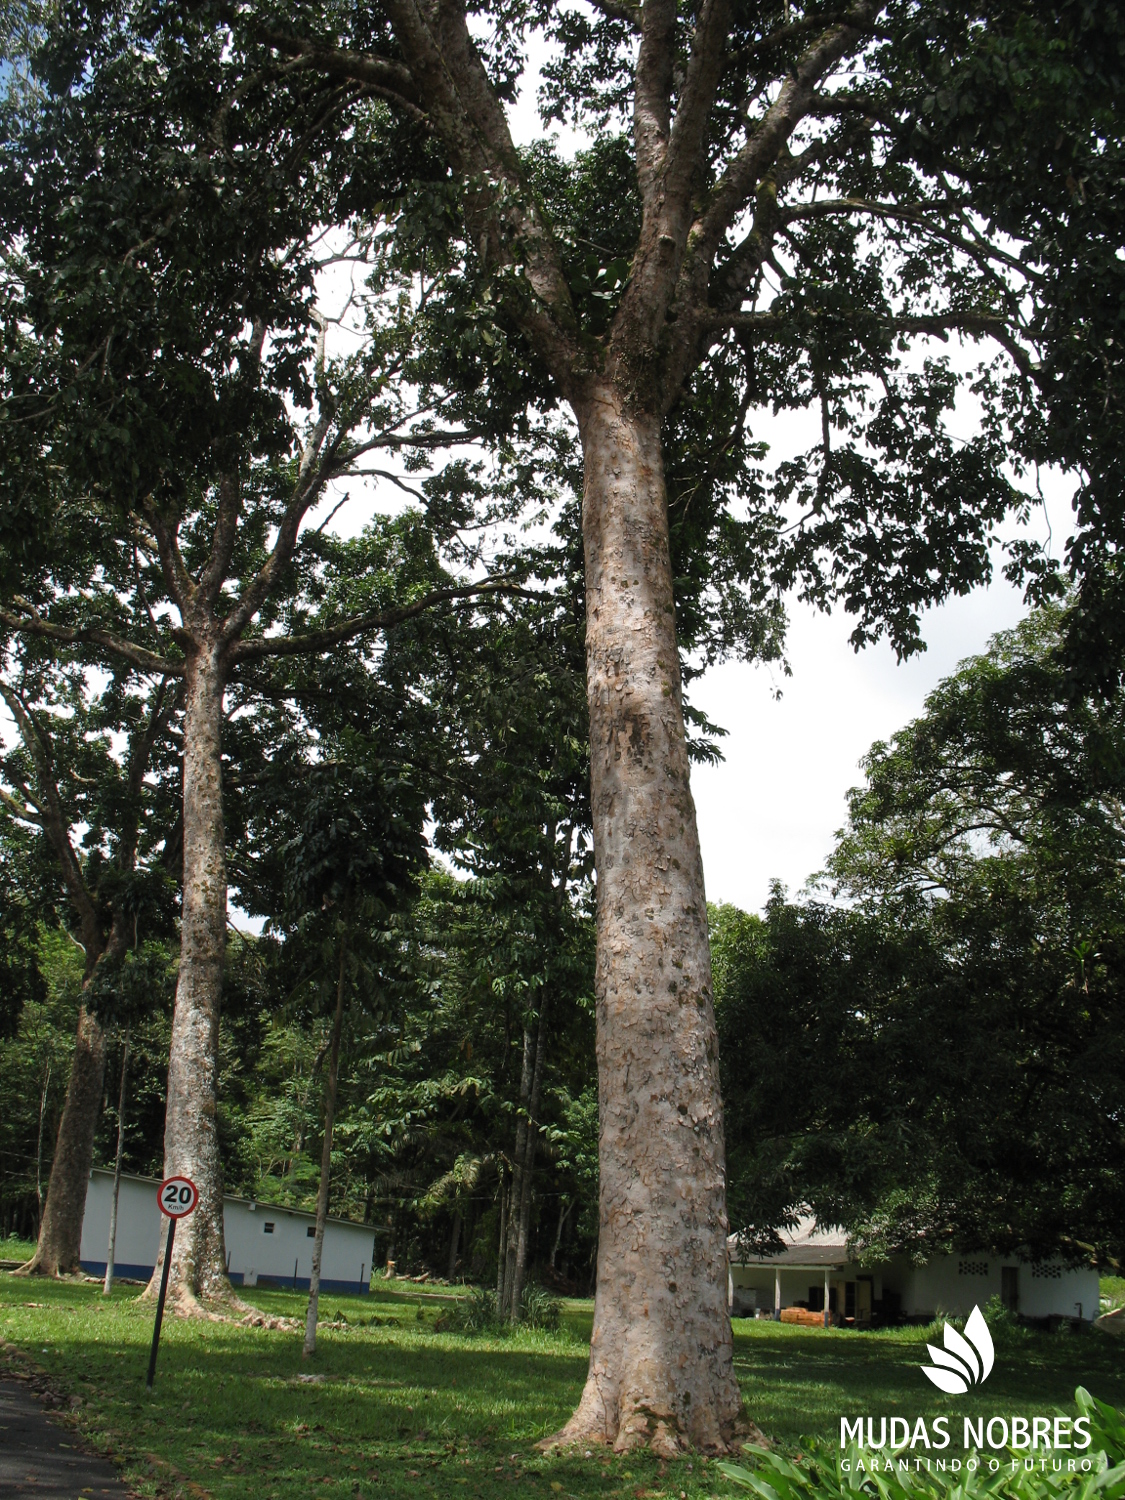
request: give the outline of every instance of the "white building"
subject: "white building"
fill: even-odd
[[[244,1286],[266,1285],[308,1290],[315,1233],[315,1214],[228,1195],[224,1196],[224,1230],[231,1283]],[[156,1263],[161,1230],[157,1179],[121,1174],[115,1255],[115,1275],[147,1281]],[[326,1225],[321,1271],[321,1288],[329,1292],[365,1294],[369,1291],[374,1241],[372,1227],[330,1217]],[[105,1275],[113,1181],[112,1171],[94,1167],[88,1185],[80,1253],[82,1267],[89,1275]]]
[[[816,1227],[813,1219],[803,1219],[792,1232],[781,1232],[785,1248],[771,1257],[739,1258],[737,1236],[730,1236],[730,1284],[732,1313],[745,1316],[790,1314],[783,1321],[822,1322],[827,1301],[830,1321],[862,1325],[875,1319],[930,1318],[940,1313],[963,1317],[996,1296],[1011,1310],[1029,1318],[1060,1317],[1091,1320],[1099,1313],[1099,1284],[1096,1270],[1088,1267],[1071,1268],[1058,1261],[1030,1262],[1013,1255],[997,1256],[982,1252],[935,1256],[920,1266],[901,1255],[875,1266],[860,1266],[849,1255],[844,1233]]]

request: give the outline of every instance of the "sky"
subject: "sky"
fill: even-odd
[[[821,869],[846,818],[846,792],[863,781],[859,761],[875,740],[888,738],[922,711],[926,695],[966,657],[981,652],[992,634],[1015,625],[1026,612],[1019,591],[1002,581],[928,612],[924,633],[929,650],[900,666],[886,644],[855,653],[848,642],[852,621],[839,610],[828,616],[801,605],[792,606],[787,655],[793,676],[742,663],[725,663],[692,685],[691,700],[728,731],[722,764],[695,766],[692,774],[708,899],[759,912],[777,878],[795,895],[810,875]]]

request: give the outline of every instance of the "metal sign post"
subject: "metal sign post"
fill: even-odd
[[[193,1182],[185,1177],[177,1176],[164,1179],[158,1191],[158,1204],[161,1212],[169,1219],[169,1223],[146,1383],[149,1388],[153,1386],[174,1242],[174,1236],[177,1221],[193,1212],[198,1202],[198,1190]]]

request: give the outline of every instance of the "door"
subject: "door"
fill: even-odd
[[[1019,1312],[1019,1268],[1014,1266],[1002,1266],[1001,1271],[1001,1299],[1005,1308],[1014,1313]]]

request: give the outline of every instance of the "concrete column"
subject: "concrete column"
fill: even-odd
[[[780,1268],[775,1266],[774,1310],[774,1321],[780,1321],[781,1303]]]
[[[827,1329],[830,1325],[829,1298],[830,1289],[829,1284],[829,1270],[826,1266],[824,1274],[824,1293],[823,1326]]]

